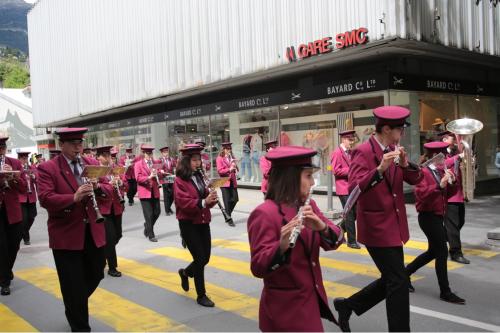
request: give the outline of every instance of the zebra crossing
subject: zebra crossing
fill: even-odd
[[[208,322],[224,326],[227,330],[238,331],[243,324],[246,330],[258,330],[258,310],[261,281],[253,277],[250,271],[249,248],[245,233],[230,239],[216,238],[212,240],[213,252],[205,275],[207,292],[216,305],[214,309],[201,308],[195,303],[196,295],[193,287],[189,292],[182,291],[176,268],[183,267],[193,259],[188,251],[173,244],[152,248],[146,248],[134,258],[129,251],[119,259],[119,267],[124,276],[118,279],[106,278],[89,300],[89,312],[96,330],[123,331],[195,331],[206,330]],[[16,281],[22,281],[21,289],[36,290],[47,298],[59,303],[59,315],[43,325],[38,325],[36,320],[27,313],[28,306],[44,306],[35,302],[21,307],[10,306],[8,297],[0,299],[0,331],[39,331],[67,329],[57,275],[51,261],[47,261],[47,265],[19,269],[15,271]],[[336,251],[322,252],[320,261],[323,269],[324,284],[329,298],[349,296],[360,289],[365,281],[370,281],[379,275],[366,250],[354,250],[343,245]],[[426,248],[426,242],[411,240],[405,250],[405,261],[409,262]],[[466,249],[465,253],[485,261],[494,259],[499,253],[494,251],[479,249]],[[432,263],[413,277],[414,282],[429,279],[435,279]],[[449,271],[460,271],[465,266],[449,261]],[[16,290],[15,297],[27,298],[28,292],[23,293]],[[331,324],[324,329],[339,330]],[[193,320],[193,313],[199,316],[200,320]]]

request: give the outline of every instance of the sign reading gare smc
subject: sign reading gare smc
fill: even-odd
[[[342,49],[353,46],[364,44],[368,42],[368,29],[363,27],[342,33],[337,34],[335,37],[335,45],[332,44],[333,37],[325,37],[325,38],[304,44],[299,45],[296,51],[294,46],[287,47],[286,52],[286,57],[291,63],[299,59],[303,59],[322,54],[332,52],[334,47],[338,49]]]

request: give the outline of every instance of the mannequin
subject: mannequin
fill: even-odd
[[[252,135],[248,134],[243,137],[242,144],[242,151],[241,168],[241,172],[240,174],[242,178],[242,181],[248,181],[252,178],[251,155],[251,147]]]
[[[263,146],[262,138],[260,134],[258,129],[256,128],[255,133],[252,137],[251,142],[251,162],[252,176],[250,180],[252,182],[260,182],[262,177],[260,167],[260,158],[262,154],[262,144]]]

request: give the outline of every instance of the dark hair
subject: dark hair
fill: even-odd
[[[276,203],[295,204],[300,201],[301,195],[300,189],[301,181],[301,174],[303,169],[299,166],[285,166],[287,167],[280,168],[272,167],[270,171],[267,192],[265,198],[275,201]]]
[[[183,155],[176,169],[176,176],[186,181],[190,179],[192,177],[193,173],[192,169],[191,168],[191,159],[192,155]]]

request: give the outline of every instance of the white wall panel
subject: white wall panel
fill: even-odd
[[[363,26],[368,28],[370,41],[391,37],[414,38],[472,50],[480,43],[480,52],[499,55],[499,5],[495,9],[489,1],[481,0],[479,9],[473,0],[199,0],[40,0],[28,16],[34,121],[38,126],[178,92],[210,83],[251,73],[286,64],[285,47],[311,41]],[[436,7],[441,17],[440,21],[433,21]]]

